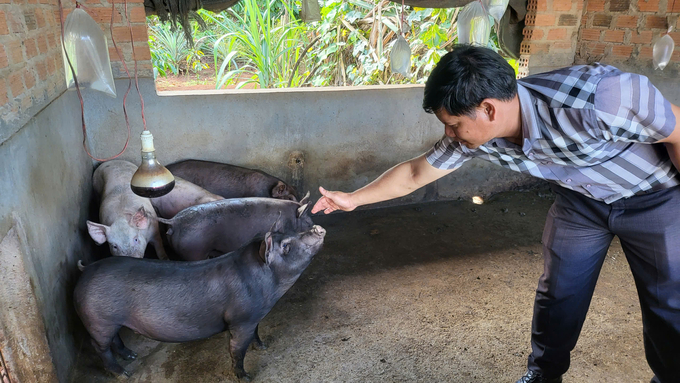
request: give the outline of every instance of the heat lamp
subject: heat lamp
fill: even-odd
[[[134,193],[140,196],[150,198],[156,198],[167,194],[175,187],[175,180],[173,174],[157,161],[153,141],[153,136],[148,130],[144,130],[141,135],[142,148],[141,153],[141,164],[133,176],[130,183],[131,188]]]

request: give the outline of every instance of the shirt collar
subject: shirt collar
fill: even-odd
[[[518,82],[518,95],[520,106],[522,121],[522,126],[523,142],[522,149],[525,153],[530,151],[534,144],[541,136],[539,125],[539,118],[536,111],[534,98],[530,94],[529,90]]]

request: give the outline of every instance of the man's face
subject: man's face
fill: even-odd
[[[471,149],[475,149],[489,141],[495,137],[493,127],[490,122],[488,114],[483,107],[475,108],[476,119],[466,115],[460,116],[452,116],[443,108],[434,113],[437,117],[445,126],[445,134],[456,141]]]

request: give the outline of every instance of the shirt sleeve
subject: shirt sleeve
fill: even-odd
[[[454,141],[448,136],[444,135],[442,139],[436,143],[427,153],[426,158],[429,163],[436,168],[446,170],[457,170],[460,166],[471,158],[469,155],[465,154],[460,143]]]
[[[600,80],[596,90],[594,103],[597,122],[605,139],[616,141],[622,141],[654,143],[669,136],[674,130],[676,120],[671,108],[671,104],[649,80],[646,76],[632,73],[619,72],[615,75],[606,77]]]

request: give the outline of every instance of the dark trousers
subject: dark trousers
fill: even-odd
[[[543,373],[546,377],[556,377],[566,372],[569,367],[571,351],[575,346],[588,310],[597,279],[613,236],[618,236],[635,280],[642,312],[644,345],[647,361],[661,383],[680,382],[680,186],[620,200],[608,205],[558,186],[552,186],[557,198],[549,211],[543,235],[544,273],[540,279],[536,294],[532,327],[532,351],[528,361],[529,369]]]

